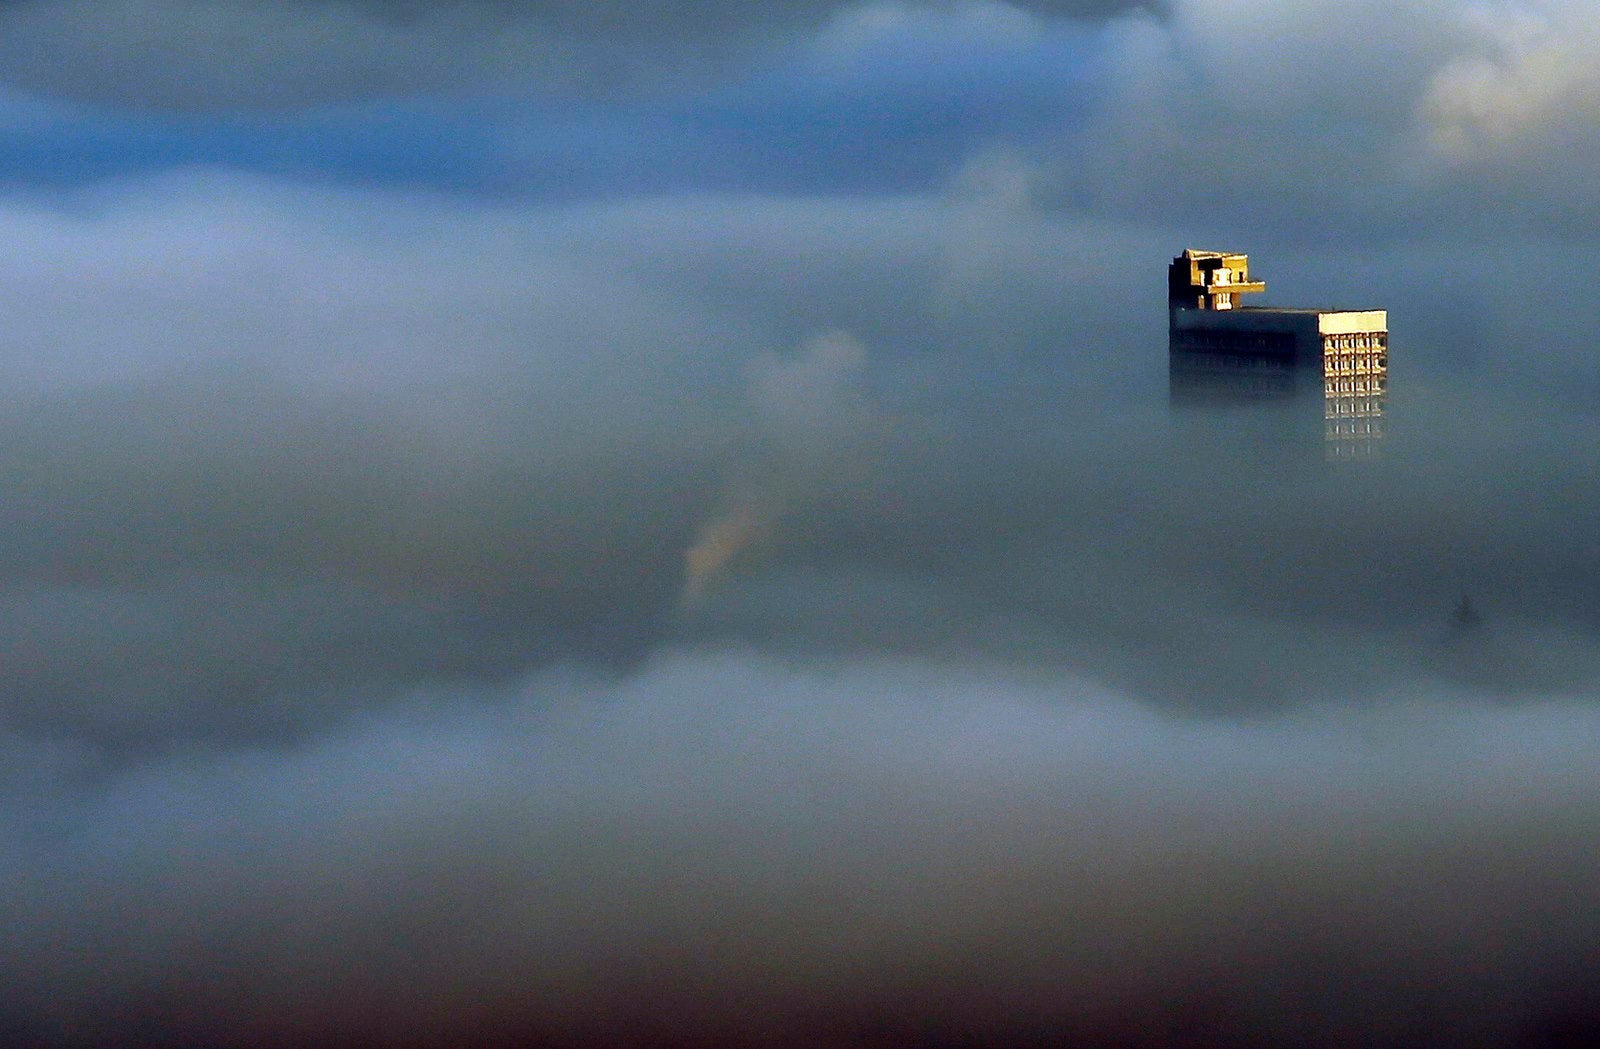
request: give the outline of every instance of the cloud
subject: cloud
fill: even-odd
[[[520,68],[526,76],[560,82],[570,74],[570,61],[557,41],[493,3],[394,6],[315,2],[280,5],[237,0],[207,5],[178,0],[118,0],[100,5],[74,0],[10,4],[1,13],[10,83],[37,93],[113,105],[181,108],[292,107],[357,96],[446,89],[467,82],[492,83]]]
[[[1582,569],[1592,549],[1592,422],[1546,394],[1587,374],[1582,330],[1534,316],[1525,295],[1479,304],[1494,337],[1543,336],[1504,370],[1486,360],[1474,373],[1499,400],[1469,398],[1421,370],[1447,367],[1457,347],[1421,331],[1397,353],[1396,388],[1415,397],[1388,463],[1359,478],[1322,478],[1320,417],[1167,420],[1160,325],[1128,299],[1177,237],[1064,218],[1017,196],[1031,169],[998,160],[974,167],[975,191],[864,201],[711,198],[559,206],[319,189],[198,173],[6,207],[15,336],[2,356],[8,477],[4,718],[15,730],[102,749],[115,764],[148,752],[306,738],[429,682],[498,681],[557,662],[624,670],[672,639],[803,654],[891,650],[1072,668],[1171,708],[1246,711],[1377,692],[1403,681],[1464,680],[1519,698],[1592,682],[1596,609]],[[1299,280],[1335,273],[1358,289],[1381,277],[1397,318],[1426,317],[1438,273],[1473,274],[1483,258],[1430,247],[1346,274],[1335,255],[1298,255]],[[1465,660],[1439,648],[1449,613],[1464,591],[1483,607],[1494,642]],[[1525,281],[1553,281],[1571,259],[1509,244]],[[1271,281],[1298,279],[1269,253],[1257,261]]]
[[[1520,5],[1470,7],[1463,21],[1474,30],[1482,57],[1458,57],[1435,74],[1424,102],[1425,114],[1435,125],[1435,145],[1446,154],[1461,155],[1477,148],[1502,147],[1545,122],[1582,77],[1579,40],[1561,35],[1551,12]],[[1558,11],[1562,5],[1544,5]]]
[[[0,866],[11,969],[2,1010],[14,1038],[88,1046],[122,1044],[133,1028],[147,1044],[436,1044],[701,1042],[809,1046],[941,1045],[953,1040],[1175,1046],[1198,1026],[1215,1040],[1341,1044],[1399,1034],[1415,1045],[1510,1044],[1595,1007],[1585,980],[1596,947],[1594,833],[1593,707],[1563,702],[1510,710],[1440,698],[1247,722],[1173,721],[1071,677],[896,660],[798,666],[740,654],[667,652],[613,685],[562,675],[536,677],[473,702],[438,690],[294,749],[167,761],[70,791],[71,762],[10,790]]]
[[[761,423],[778,442],[790,448],[821,448],[836,443],[840,436],[860,432],[867,424],[872,413],[858,379],[867,359],[864,346],[846,332],[826,332],[807,343],[796,356],[783,357],[770,353],[757,358],[747,366],[749,400]]]
[[[729,430],[716,419],[738,386],[701,347],[762,337],[713,311],[530,243],[526,217],[492,208],[463,211],[441,200],[376,202],[203,176],[88,197],[77,213],[12,206],[3,221],[24,255],[11,256],[16,332],[0,362],[7,381],[8,504],[9,722],[42,731],[159,746],[171,738],[297,733],[366,695],[375,682],[513,670],[553,648],[622,659],[649,637],[654,608],[670,603],[679,585],[680,554],[719,470],[715,451]]]
[[[120,106],[319,106],[399,90],[406,103],[321,112],[306,155],[380,111],[396,122],[361,164],[281,167],[302,181],[187,166],[235,156],[179,149],[159,176],[14,184],[0,200],[8,336],[0,356],[0,950],[17,976],[0,995],[0,1040],[22,1044],[742,1044],[813,1045],[1361,1043],[1535,1045],[1594,1028],[1594,691],[1600,675],[1592,265],[1584,196],[1581,165],[1541,169],[1590,127],[1581,74],[1545,75],[1544,53],[1578,54],[1574,21],[1553,7],[1508,37],[1461,22],[1457,7],[1175,5],[1160,12],[1031,4],[743,6],[714,23],[684,7],[614,7],[111,5],[102,24],[46,0],[0,12],[16,84]],[[1251,251],[1277,302],[1387,305],[1394,339],[1388,434],[1373,462],[1328,462],[1320,402],[1175,413],[1168,398],[1159,270],[1174,250],[1212,244]],[[85,111],[21,101],[5,111],[46,151]],[[376,184],[433,131],[464,143],[429,154],[444,177]],[[1460,112],[1428,102],[1477,60],[1497,68]],[[193,112],[168,128],[231,128],[263,156],[289,140]],[[1431,132],[1455,120],[1475,151],[1438,165]],[[726,41],[745,72],[681,70]],[[599,78],[635,99],[561,107]],[[499,126],[528,97],[566,120]],[[1472,632],[1451,619],[1464,594],[1481,615]]]
[[[745,459],[735,464],[722,510],[700,528],[695,543],[685,552],[684,606],[698,608],[725,572],[778,533],[787,506],[817,489],[868,480],[861,449],[882,435],[885,422],[878,419],[860,383],[866,359],[865,347],[846,332],[832,331],[813,338],[794,355],[763,354],[746,363],[747,398],[755,430]]]
[[[874,20],[849,4],[822,0],[757,5],[646,0],[621,6],[471,0],[440,3],[229,0],[203,4],[185,0],[35,0],[0,7],[0,52],[7,82],[32,92],[108,104],[181,109],[290,108],[360,97],[440,91],[512,91],[528,86],[560,92],[601,93],[626,83],[705,82],[706,69],[736,70],[774,45],[793,43],[830,25]],[[1123,0],[1043,0],[1028,5],[954,5],[954,19],[943,16],[949,4],[900,5],[902,18],[937,19],[946,31],[988,30],[997,11],[1012,10],[1099,20],[1145,4]]]
[[[1473,5],[1461,17],[1471,43],[1435,72],[1417,107],[1419,120],[1427,135],[1427,160],[1434,170],[1502,192],[1507,185],[1530,187],[1559,214],[1589,216],[1600,202],[1583,182],[1564,175],[1596,161],[1591,132],[1600,120],[1600,79],[1594,72],[1599,55],[1590,28],[1593,14],[1585,5],[1564,3]]]
[[[1554,231],[1593,218],[1595,203],[1586,181],[1567,174],[1587,162],[1597,116],[1588,61],[1588,6],[1580,3],[1533,2],[1512,4],[1415,3],[1398,12],[1382,5],[1283,4],[1268,11],[1245,4],[1177,3],[1162,20],[1134,15],[1111,21],[1102,32],[1091,118],[1067,145],[1038,150],[1054,166],[1055,199],[1130,219],[1153,212],[1200,227],[1296,232],[1305,245],[1346,240],[1350,250],[1424,228],[1461,229],[1476,222],[1484,235],[1506,236],[1530,220]],[[1251,208],[1242,210],[1238,195],[1247,190]]]
[[[1518,221],[1564,230],[1595,210],[1586,182],[1566,175],[1586,163],[1595,120],[1582,4],[1412,5],[1398,15],[1376,6],[1281,5],[1268,12],[1228,3],[1092,12],[1048,5],[964,4],[799,5],[693,18],[678,8],[635,9],[634,21],[588,12],[481,4],[396,8],[347,5],[213,5],[194,19],[172,6],[126,14],[165,40],[209,30],[263,51],[233,55],[230,44],[195,44],[194,56],[227,51],[215,71],[118,51],[92,63],[55,56],[34,77],[34,31],[51,47],[67,47],[73,33],[58,31],[58,2],[7,7],[0,16],[39,23],[4,37],[29,50],[8,64],[21,87],[98,102],[98,107],[48,107],[18,96],[6,108],[21,128],[7,155],[17,177],[67,181],[195,163],[218,163],[300,178],[421,184],[452,190],[564,199],[695,193],[900,193],[928,191],[947,183],[975,157],[1011,154],[1038,169],[1033,200],[1130,224],[1155,213],[1184,226],[1240,229],[1251,238],[1294,230],[1301,243],[1383,244],[1417,225],[1505,234]],[[144,31],[121,31],[108,19],[73,19],[74,32],[106,33],[105,48],[121,48]],[[47,84],[62,68],[99,70],[127,85]],[[339,49],[345,22],[379,42]],[[183,114],[127,116],[126,105],[177,107]],[[228,12],[278,29],[237,32]],[[1235,195],[1248,185],[1253,207],[1241,212]],[[291,110],[268,115],[233,112],[237,107]]]
[[[924,34],[996,41],[1003,43],[1033,40],[1043,31],[1039,18],[1021,7],[995,0],[964,0],[960,3],[939,5],[883,0],[844,8],[833,17],[820,35],[816,45],[824,52],[847,56],[866,50],[889,39],[911,37]]]

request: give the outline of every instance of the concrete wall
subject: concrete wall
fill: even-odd
[[[1387,332],[1387,312],[1383,310],[1370,310],[1366,311],[1328,311],[1317,313],[1319,330],[1323,334],[1355,334],[1360,333]]]

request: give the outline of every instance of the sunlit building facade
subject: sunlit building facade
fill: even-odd
[[[1382,438],[1383,403],[1387,388],[1388,348],[1387,313],[1382,310],[1334,310],[1241,306],[1240,296],[1265,291],[1265,283],[1250,276],[1247,254],[1189,250],[1174,258],[1169,268],[1169,347],[1172,397],[1175,403],[1302,397],[1322,406],[1324,443],[1330,459],[1357,459],[1372,456]]]

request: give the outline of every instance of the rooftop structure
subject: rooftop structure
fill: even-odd
[[[1382,398],[1387,388],[1388,318],[1385,310],[1339,310],[1240,306],[1240,295],[1263,292],[1266,283],[1251,278],[1246,254],[1188,249],[1169,265],[1169,346],[1173,400],[1260,398],[1321,390],[1329,458],[1363,457],[1371,452],[1371,442],[1381,435]]]
[[[1250,280],[1248,269],[1248,256],[1244,254],[1206,251],[1188,249],[1175,259],[1169,268],[1169,306],[1174,309],[1230,310],[1236,306],[1236,296],[1265,291],[1265,282]]]

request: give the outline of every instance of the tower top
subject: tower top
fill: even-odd
[[[1265,282],[1250,280],[1247,254],[1187,249],[1169,265],[1169,307],[1177,309],[1228,310],[1237,306],[1236,295],[1265,291]]]

